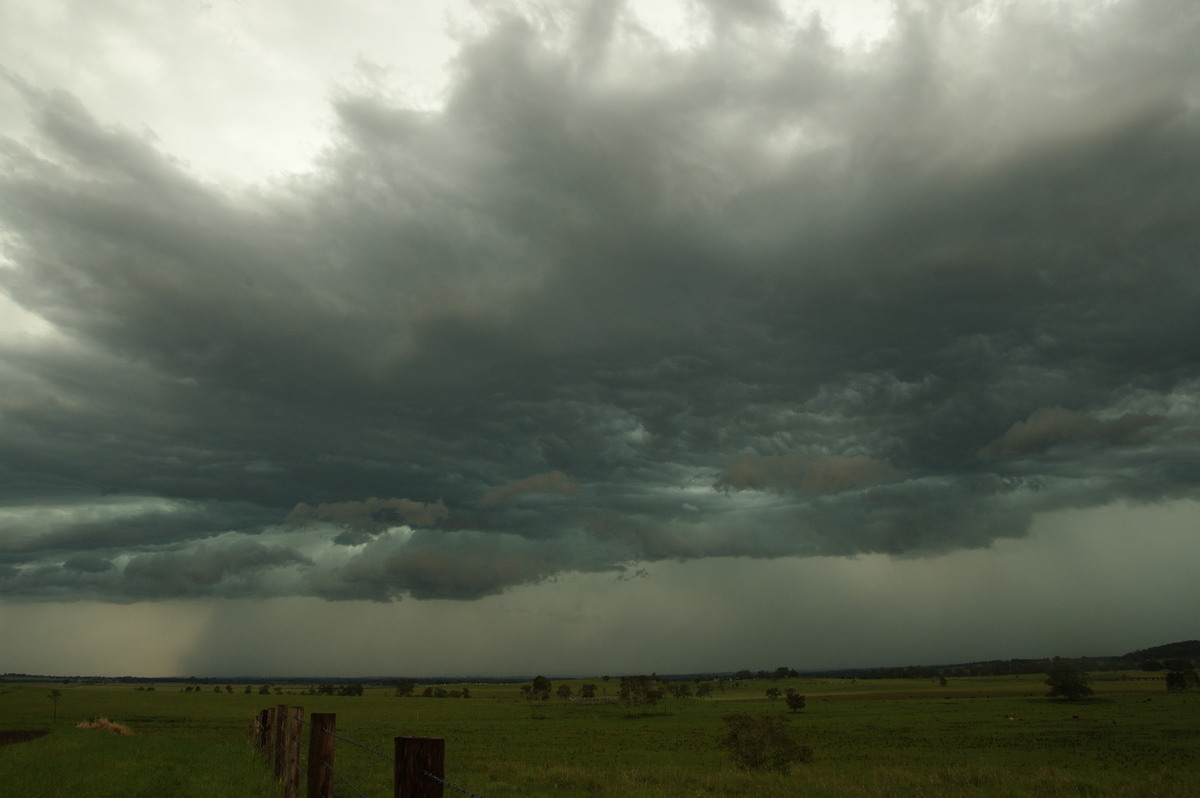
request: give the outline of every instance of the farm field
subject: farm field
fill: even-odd
[[[469,698],[396,697],[391,687],[368,687],[363,696],[300,695],[300,688],[286,687],[283,695],[220,691],[184,692],[181,684],[163,683],[148,692],[128,685],[0,684],[0,730],[51,730],[45,737],[0,747],[0,796],[54,797],[63,796],[276,796],[280,793],[249,741],[250,720],[261,709],[282,703],[337,715],[337,734],[388,755],[396,735],[445,738],[447,779],[487,798],[526,796],[962,796],[1200,796],[1200,694],[1167,693],[1162,681],[1120,680],[1120,673],[1095,675],[1096,698],[1074,703],[1046,700],[1042,676],[951,679],[944,687],[927,680],[786,679],[746,681],[716,689],[710,698],[666,698],[639,717],[620,704],[578,704],[558,699],[525,701],[517,684],[469,684]],[[813,762],[793,767],[789,775],[740,772],[718,742],[726,713],[787,715],[799,740],[814,749]],[[368,798],[391,796],[391,765],[369,750],[338,742],[335,767]],[[805,710],[789,714],[785,702],[764,696],[768,687],[791,688],[808,697]],[[76,728],[78,722],[99,716],[128,726],[132,737]],[[596,684],[600,695],[616,696],[618,681],[569,680],[576,693],[582,683]],[[60,690],[57,724],[52,722],[51,689]],[[340,795],[356,795],[343,785]]]

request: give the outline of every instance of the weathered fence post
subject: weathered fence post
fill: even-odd
[[[444,740],[429,738],[412,738],[396,737],[395,746],[394,798],[443,798],[443,786],[442,782],[426,776],[426,771],[439,779],[444,778]]]
[[[269,708],[262,711],[263,719],[263,734],[262,751],[264,758],[270,764],[273,760],[274,745],[275,735],[275,708]]]
[[[256,722],[256,729],[255,744],[260,751],[265,750],[270,720],[269,715],[269,710],[264,709],[259,712]]]
[[[333,736],[336,726],[336,715],[332,713],[312,713],[310,720],[310,736],[307,775],[307,798],[332,798],[332,770],[334,755],[335,740]]]
[[[279,705],[276,709],[274,717],[274,739],[273,754],[274,772],[277,779],[282,778],[284,771],[284,767],[286,744],[286,734],[288,711],[288,705]]]
[[[284,761],[283,784],[285,798],[298,798],[300,772],[300,740],[302,733],[304,707],[291,707],[285,718],[284,749]]]

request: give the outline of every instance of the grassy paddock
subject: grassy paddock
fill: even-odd
[[[447,741],[447,778],[489,798],[551,794],[566,796],[885,796],[1014,796],[1200,796],[1200,695],[1168,694],[1161,682],[1125,681],[1097,674],[1095,699],[1074,703],[1045,700],[1041,676],[953,679],[945,686],[918,680],[783,679],[777,682],[750,680],[715,691],[710,699],[665,699],[647,714],[631,717],[623,706],[524,701],[516,685],[469,685],[471,699],[396,698],[390,689],[368,689],[363,697],[227,693],[181,693],[179,686],[164,684],[152,693],[123,686],[0,685],[0,724],[10,729],[54,729],[42,739],[0,747],[0,793],[29,796],[275,796],[277,791],[246,741],[249,721],[259,709],[282,703],[304,706],[306,712],[335,712],[339,734],[390,755],[396,735],[440,737]],[[785,775],[740,773],[717,743],[725,713],[788,713],[784,701],[765,698],[766,687],[792,688],[809,697],[806,710],[790,716],[797,735],[815,750],[815,760]],[[369,797],[391,795],[391,766],[370,753],[339,742],[336,767]],[[133,729],[133,738],[77,729],[75,723],[101,714]],[[51,723],[50,689],[61,689],[57,725]],[[588,680],[614,696],[618,684],[597,679],[569,682],[575,688]]]

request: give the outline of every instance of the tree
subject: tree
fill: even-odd
[[[786,774],[793,763],[811,761],[813,754],[811,747],[801,745],[794,737],[784,716],[764,716],[755,717],[738,714],[724,716],[726,731],[718,742],[728,750],[739,768],[748,771],[759,771],[768,770]]]
[[[411,681],[396,681],[395,696],[411,697],[416,687],[416,683]]]
[[[782,692],[776,687],[773,687],[766,689],[765,694],[767,698],[771,700],[775,700],[779,698]]]
[[[712,685],[708,683],[701,683],[696,689],[695,694],[697,698],[705,698],[711,696],[712,692]]]
[[[1095,692],[1089,685],[1089,675],[1075,664],[1065,661],[1059,661],[1052,665],[1047,672],[1046,684],[1051,687],[1047,697],[1063,697],[1070,701],[1074,701],[1091,696]]]
[[[53,702],[53,722],[57,723],[57,705],[62,695],[61,691],[55,689],[50,691],[47,697]]]
[[[793,691],[789,690],[786,697],[786,703],[790,711],[794,713],[804,709],[806,705],[806,697]]]
[[[620,683],[620,698],[621,702],[632,708],[649,708],[663,698],[663,691],[657,684],[656,679],[652,676],[641,675],[622,677]]]
[[[552,686],[552,682],[545,676],[540,675],[535,677],[530,686],[530,691],[527,697],[531,700],[548,700],[550,696]]]
[[[570,685],[563,683],[558,686],[556,692],[560,699],[564,700],[568,700],[571,698],[572,692]]]
[[[580,686],[579,691],[579,696],[586,699],[595,698],[597,688],[595,684],[587,683]]]

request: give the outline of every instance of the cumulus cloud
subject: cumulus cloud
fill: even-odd
[[[1088,5],[1022,3],[900,7],[877,40],[844,46],[818,18],[793,19],[770,3],[706,3],[685,40],[665,40],[622,4],[593,3],[561,18],[508,12],[463,39],[442,104],[413,108],[378,87],[330,91],[331,139],[308,171],[237,191],[198,178],[129,119],[101,119],[68,92],[5,73],[23,107],[30,135],[0,140],[1,292],[49,332],[0,338],[0,510],[22,530],[0,542],[0,593],[10,596],[320,595],[329,598],[473,598],[573,571],[617,572],[640,560],[882,554],[918,557],[1023,536],[1039,511],[1196,496],[1200,478],[1200,322],[1195,311],[1200,189],[1200,13],[1193,3],[1158,1]]]

